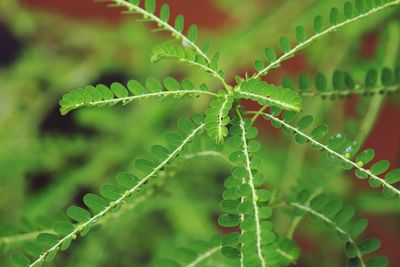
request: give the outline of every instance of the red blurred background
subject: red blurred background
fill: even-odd
[[[53,13],[86,23],[96,20],[106,22],[111,26],[117,24],[125,19],[118,9],[109,9],[105,5],[100,3],[96,4],[91,0],[81,0],[77,1],[67,0],[20,0],[26,8],[42,10]],[[379,119],[372,132],[365,143],[364,147],[374,147],[376,151],[376,158],[387,159],[396,167],[400,167],[400,112],[398,107],[390,99],[388,95],[388,100],[383,108]],[[224,21],[230,18],[220,10],[215,7],[212,0],[193,1],[173,0],[158,0],[159,4],[164,3],[168,3],[174,7],[171,11],[171,15],[185,14],[187,25],[194,23],[204,28],[217,31]],[[382,247],[381,252],[390,259],[391,266],[400,266],[400,255],[398,252],[398,241],[400,237],[400,218],[380,216],[369,216],[369,222],[368,234],[380,238],[382,242]],[[304,69],[307,64],[301,55],[295,57],[283,64],[282,68],[285,72],[294,74]],[[368,58],[374,51],[376,40],[375,36],[372,34],[365,37],[361,54]],[[310,254],[314,248],[320,246],[317,240],[309,240],[302,235],[298,243],[303,244]],[[353,180],[357,183],[357,187],[361,190],[370,190],[365,181]],[[348,102],[350,107],[355,99]],[[203,14],[207,14],[206,18]]]

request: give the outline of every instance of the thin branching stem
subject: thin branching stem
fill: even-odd
[[[263,69],[252,76],[252,78],[259,78],[262,76],[267,75],[270,70],[275,68],[279,66],[284,61],[292,57],[299,51],[305,48],[311,44],[311,43],[329,33],[335,31],[344,26],[380,11],[392,6],[400,4],[400,0],[395,0],[397,1],[392,1],[380,6],[373,8],[366,13],[362,13],[350,19],[346,19],[345,21],[329,27],[323,31],[314,35],[302,43],[297,44],[294,48],[280,56],[278,59],[271,63]]]

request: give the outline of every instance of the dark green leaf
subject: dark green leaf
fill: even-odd
[[[89,220],[90,220],[91,216],[89,212],[86,210],[76,206],[72,206],[67,209],[67,213],[68,217],[75,221],[79,223],[83,223]]]

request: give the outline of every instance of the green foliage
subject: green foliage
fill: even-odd
[[[220,249],[219,242],[219,238],[215,238],[209,242],[199,241],[191,242],[190,247],[184,247],[176,249],[174,260],[170,259],[161,259],[156,261],[153,267],[169,267],[167,266],[176,267],[183,267],[181,266],[192,267],[198,266],[208,261],[210,257],[217,253]]]
[[[380,248],[381,242],[375,238],[370,238],[360,241],[356,241],[363,233],[366,229],[368,222],[364,219],[354,220],[355,211],[354,207],[348,206],[344,206],[341,200],[327,196],[326,194],[320,194],[310,198],[311,194],[307,191],[302,191],[299,194],[295,202],[287,203],[295,209],[295,216],[301,216],[306,213],[314,220],[322,222],[327,229],[335,231],[339,239],[345,243],[345,253],[348,258],[347,266],[369,266],[384,267],[388,266],[388,259],[382,256],[375,256],[365,261],[365,254],[373,253]]]
[[[228,134],[228,130],[226,126],[230,123],[229,112],[233,105],[234,98],[233,95],[222,93],[212,101],[206,113],[205,123],[205,127],[209,136],[214,139],[215,139],[217,143],[221,143]]]
[[[278,266],[285,265],[296,262],[298,255],[298,251],[294,245],[286,240],[280,241],[272,229],[272,224],[269,220],[272,214],[272,209],[266,205],[272,196],[271,191],[261,188],[265,181],[265,177],[260,173],[255,171],[262,163],[261,159],[253,156],[260,148],[259,142],[253,139],[257,136],[257,128],[252,127],[250,120],[243,120],[239,113],[240,119],[234,123],[231,129],[232,136],[229,141],[230,145],[238,150],[234,152],[229,156],[230,160],[239,166],[232,170],[232,175],[226,179],[224,184],[226,189],[223,193],[223,200],[220,205],[224,213],[219,217],[218,222],[223,227],[233,227],[240,226],[240,232],[231,232],[223,237],[221,243],[222,247],[221,252],[229,258],[240,258],[240,261],[243,266]]]
[[[362,142],[350,141],[342,132],[328,137],[328,126],[324,123],[312,128],[314,121],[336,118],[338,105],[328,112],[329,105],[303,101],[303,97],[312,96],[335,99],[356,94],[364,95],[389,94],[399,91],[400,66],[390,68],[381,66],[393,66],[386,59],[365,68],[355,58],[354,75],[336,69],[340,59],[356,49],[351,38],[334,42],[334,55],[316,48],[315,56],[322,62],[312,79],[303,74],[298,77],[298,87],[290,78],[284,77],[280,87],[260,79],[316,40],[349,24],[399,4],[400,0],[372,1],[362,0],[346,1],[342,7],[330,9],[329,18],[319,15],[314,16],[312,27],[301,26],[302,20],[294,20],[295,39],[282,36],[278,19],[287,16],[287,8],[295,12],[308,6],[317,15],[330,1],[317,1],[299,6],[296,1],[290,1],[272,14],[267,28],[259,25],[266,15],[255,18],[250,27],[237,26],[241,31],[232,31],[232,36],[223,42],[216,37],[216,51],[209,55],[212,42],[208,39],[199,47],[200,34],[197,25],[186,25],[182,14],[173,18],[168,3],[158,7],[156,0],[106,0],[110,5],[122,8],[126,14],[134,14],[143,22],[148,22],[155,27],[152,31],[167,31],[180,44],[158,43],[151,51],[151,63],[166,59],[181,62],[210,74],[217,81],[203,81],[198,88],[190,81],[202,78],[188,68],[176,70],[173,66],[161,64],[156,74],[185,78],[180,82],[170,76],[160,80],[148,75],[147,61],[138,60],[134,75],[122,61],[130,74],[145,81],[130,80],[126,85],[116,82],[109,85],[87,86],[64,94],[59,103],[61,115],[82,107],[99,107],[155,98],[209,95],[213,98],[201,98],[189,107],[185,101],[150,102],[134,110],[112,109],[86,109],[75,113],[79,126],[85,126],[81,134],[84,141],[78,145],[84,153],[71,155],[66,152],[74,147],[69,140],[44,151],[41,143],[35,144],[34,156],[47,155],[51,170],[56,169],[66,173],[39,194],[32,192],[22,196],[35,201],[21,205],[26,215],[51,212],[55,201],[57,209],[66,207],[66,213],[38,223],[24,222],[25,229],[0,231],[0,249],[25,250],[11,254],[11,259],[19,266],[40,266],[50,261],[57,266],[64,260],[73,265],[97,266],[114,264],[107,255],[129,243],[132,258],[124,259],[118,255],[119,264],[153,264],[158,267],[230,266],[255,267],[289,266],[308,259],[300,257],[300,249],[293,236],[302,216],[306,213],[335,231],[344,244],[349,266],[388,267],[388,259],[375,255],[381,244],[377,238],[357,240],[366,230],[367,220],[354,220],[355,208],[343,205],[342,199],[327,197],[328,190],[344,195],[349,183],[340,183],[341,173],[330,167],[330,161],[336,161],[344,171],[352,170],[359,179],[368,179],[371,188],[382,187],[385,199],[400,200],[400,168],[391,169],[387,159],[374,162],[375,150],[362,148]],[[257,38],[253,31],[257,26],[267,31],[264,37],[277,38],[280,55],[272,48],[263,49],[267,65],[262,59],[255,62],[256,73],[242,77],[233,73],[241,65],[226,66],[227,57],[233,57],[233,51],[246,43],[240,38],[248,34],[259,47],[265,38]],[[112,34],[108,45],[98,41],[106,39],[101,36],[91,42],[100,50],[88,51],[83,47],[82,54],[108,55],[107,60],[94,58],[89,69],[82,68],[82,73],[110,71],[108,61],[112,61],[133,42],[129,26],[120,40]],[[255,122],[260,115],[300,144],[309,144],[313,149],[324,152],[327,159],[310,157],[297,146],[279,146],[279,139],[259,137]],[[25,147],[21,146],[22,156],[10,159],[10,163],[0,167],[0,175],[9,170],[11,177],[28,176],[38,170],[37,161],[30,159],[28,169],[22,171],[14,166],[26,161]],[[164,128],[176,120],[179,131],[166,133],[166,145],[153,145],[148,157],[131,162],[129,150],[136,153],[150,142],[156,142]],[[70,250],[72,256],[56,258],[57,254],[78,243],[74,241],[109,221],[121,222],[111,230],[91,235],[81,243],[82,249]],[[359,126],[365,134],[369,132],[376,119],[381,102],[372,102],[368,102],[368,113]],[[91,81],[77,79],[75,73],[49,84],[51,88],[80,86]],[[387,50],[382,52],[385,58],[397,59],[400,33],[393,31]],[[221,232],[225,233],[209,242],[195,242],[172,253],[171,244],[198,237],[205,238]],[[221,176],[226,177],[220,205],[222,212],[217,221],[223,232],[210,220],[219,212],[215,204],[221,192]],[[94,259],[77,263],[73,257],[78,254],[82,256],[103,250],[108,252]],[[127,170],[116,175],[114,183],[98,178],[108,176],[123,164]],[[19,81],[26,74],[22,70],[35,68],[23,65],[16,68],[14,79]],[[366,27],[355,27],[352,32],[358,38],[378,24]],[[329,176],[335,186],[324,186],[321,181],[309,186],[320,176]],[[52,94],[46,91],[43,102],[33,104],[30,95],[23,101],[42,108]],[[19,141],[0,152],[7,156],[14,156],[14,147],[24,143]],[[293,198],[291,179],[305,190]],[[63,67],[55,74],[44,65],[44,77],[61,75],[65,71]],[[249,7],[251,15],[259,7],[248,2],[237,5]],[[142,49],[151,48],[142,35],[138,35]],[[51,46],[40,44],[38,51],[31,51],[26,55],[42,55],[39,51]],[[191,112],[202,112],[204,116],[197,114],[190,119],[178,117]],[[73,63],[65,59],[66,65],[79,65],[83,60],[78,56]],[[63,51],[83,41],[67,41]],[[164,184],[165,177],[184,176],[180,181],[169,180]],[[121,215],[138,217],[136,226],[129,217],[124,222]],[[46,135],[46,126],[41,126],[37,136]],[[76,165],[92,166],[74,173]],[[232,6],[245,18],[246,9]],[[16,217],[13,207],[4,214]],[[252,49],[248,49],[248,59],[256,56]],[[0,121],[8,117],[8,104]],[[114,45],[115,53],[108,54],[108,47]],[[382,21],[389,21],[389,13],[382,15]],[[259,111],[247,111],[247,107],[259,107]],[[303,109],[314,115],[298,115]],[[74,191],[82,200],[74,203]],[[123,212],[137,207],[139,203],[144,204],[133,212]],[[311,196],[310,191],[315,188],[320,194]],[[110,239],[117,245],[98,247],[102,244],[111,244]],[[14,112],[27,113],[18,106]],[[15,140],[15,136],[4,134],[5,138]],[[329,78],[326,74],[329,69],[335,70]],[[362,103],[356,103],[358,111],[363,109]],[[77,191],[79,185],[85,189],[83,194]],[[52,152],[60,162],[53,163]],[[236,77],[234,83],[224,77]],[[39,79],[40,87],[48,81]],[[0,72],[0,79],[9,76]],[[152,255],[145,261],[143,255]],[[36,39],[28,35],[25,40]],[[103,68],[96,68],[98,64],[104,64]],[[22,131],[32,133],[28,127]],[[96,158],[85,161],[90,155]],[[339,259],[330,265],[338,265]],[[32,86],[24,83],[23,88]],[[350,122],[345,115],[344,122]]]
[[[240,88],[234,91],[236,97],[239,98],[250,99],[259,103],[260,105],[273,106],[279,107],[286,110],[301,111],[301,99],[299,95],[291,90],[287,88],[277,87],[268,83],[254,79],[251,79],[240,84]]]
[[[368,70],[365,74],[362,82],[356,82],[356,79],[349,73],[345,71],[337,70],[333,72],[329,82],[326,74],[320,73],[316,75],[314,82],[306,74],[299,74],[298,81],[297,91],[300,95],[308,97],[319,96],[323,99],[342,99],[349,96],[356,95],[373,96],[379,94],[381,95],[386,94],[395,93],[400,91],[400,77],[396,77],[396,73],[400,71],[400,66],[397,66],[393,69],[386,67],[380,71],[378,77],[378,71],[374,69]]]
[[[186,145],[204,128],[204,124],[201,123],[202,119],[196,116],[193,123],[189,120],[185,119],[178,124],[183,133],[174,133],[166,136],[167,146],[161,149],[166,152],[164,156],[158,158],[156,162],[153,162],[140,159],[136,161],[136,168],[144,174],[142,179],[137,178],[136,176],[129,173],[121,173],[116,176],[116,184],[104,184],[100,189],[100,195],[89,193],[83,197],[83,201],[88,209],[83,208],[76,206],[69,207],[66,212],[68,218],[64,220],[56,222],[53,226],[54,234],[46,233],[39,234],[34,242],[28,243],[25,249],[29,255],[33,258],[31,262],[26,256],[16,253],[13,257],[14,262],[20,266],[36,266],[41,265],[44,261],[49,262],[53,260],[58,250],[64,251],[69,247],[72,241],[76,239],[78,235],[85,236],[96,223],[99,220],[106,215],[119,210],[122,206],[132,201],[136,196],[143,186],[155,179],[170,163],[174,158],[178,156]],[[157,152],[155,156],[160,156]]]
[[[280,113],[275,111],[274,114],[263,113],[264,118],[271,121],[274,127],[281,128],[287,134],[294,135],[296,142],[302,144],[309,143],[312,148],[318,150],[326,152],[328,159],[332,161],[338,161],[343,169],[348,170],[354,169],[357,177],[361,179],[368,179],[370,186],[374,188],[383,186],[383,193],[385,197],[400,199],[400,190],[393,183],[400,180],[398,168],[386,174],[384,178],[378,176],[388,171],[389,166],[389,162],[385,160],[377,161],[369,168],[365,167],[369,162],[373,160],[375,154],[373,149],[369,149],[359,152],[360,148],[360,144],[355,141],[349,141],[345,135],[341,133],[336,134],[326,139],[324,144],[322,140],[328,134],[328,127],[325,125],[320,125],[316,127],[308,134],[305,130],[311,126],[313,116],[307,115],[299,119],[295,127],[290,124],[295,118],[291,113],[284,113],[282,119],[278,117]]]
[[[174,78],[170,77],[165,78],[163,83],[166,89],[165,91],[160,82],[154,78],[150,77],[145,81],[145,86],[136,80],[132,80],[128,82],[127,87],[117,82],[113,83],[109,88],[105,85],[101,84],[94,86],[87,86],[70,92],[64,95],[60,102],[60,110],[63,115],[67,114],[70,111],[81,107],[92,106],[109,106],[121,103],[125,105],[134,100],[144,100],[153,97],[162,98],[167,96],[180,97],[187,95],[191,96],[194,95],[206,94],[216,96],[214,93],[207,91],[204,86],[199,89],[195,89],[194,85],[189,80],[183,80],[180,85]]]
[[[253,75],[254,78],[258,78],[267,74],[273,69],[277,68],[286,60],[294,56],[298,52],[302,50],[317,40],[331,32],[333,32],[346,25],[382,10],[399,4],[399,0],[390,0],[386,1],[367,1],[369,4],[362,5],[356,0],[358,8],[357,13],[353,17],[353,4],[348,0],[344,5],[344,19],[340,19],[341,16],[338,8],[334,7],[331,10],[329,20],[331,24],[324,28],[324,20],[322,16],[318,15],[314,17],[313,34],[308,38],[305,37],[305,31],[302,26],[298,26],[295,31],[298,44],[292,47],[291,47],[288,37],[282,36],[279,40],[279,47],[283,54],[279,57],[271,56],[271,48],[268,49],[268,55],[266,52],[266,58],[268,62],[267,66],[255,69],[258,71]],[[260,63],[255,65],[260,66]]]
[[[127,9],[124,13],[131,14],[138,14],[143,17],[140,21],[147,22],[155,22],[158,27],[157,31],[166,31],[170,32],[172,36],[178,40],[181,40],[184,46],[188,46],[193,49],[202,57],[208,62],[210,61],[209,59],[202,49],[201,49],[195,44],[197,37],[197,26],[192,24],[189,28],[187,35],[183,35],[184,26],[185,28],[183,15],[178,15],[175,19],[173,27],[168,22],[170,18],[169,13],[169,6],[165,3],[160,11],[159,16],[155,15],[156,7],[156,0],[145,0],[145,8],[141,8],[139,5],[141,0],[134,0],[129,2],[124,0],[106,0],[116,6],[121,6]]]

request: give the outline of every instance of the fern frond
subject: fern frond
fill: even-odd
[[[304,212],[309,214],[311,218],[322,222],[327,228],[335,231],[341,241],[346,242],[345,249],[345,253],[348,258],[348,266],[367,266],[386,267],[388,264],[388,260],[384,257],[380,256],[376,256],[366,261],[364,259],[365,254],[369,254],[375,252],[380,246],[380,241],[375,238],[370,238],[357,243],[355,239],[361,235],[365,230],[367,226],[367,220],[363,219],[355,221],[353,217],[355,213],[355,209],[350,206],[343,207],[342,201],[329,197],[325,194],[320,194],[310,199],[309,198],[310,194],[306,191],[300,192],[295,202],[289,202],[288,204],[297,210],[296,216],[301,216]]]
[[[219,240],[215,239],[210,242],[198,241],[191,244],[190,248],[188,247],[177,249],[176,256],[174,260],[168,259],[161,259],[155,262],[154,267],[164,267],[168,266],[175,267],[195,267],[206,262],[210,258],[220,251],[221,247],[219,244]]]
[[[400,66],[396,66],[394,69],[384,68],[379,72],[379,76],[377,70],[373,69],[368,70],[364,76],[364,81],[357,83],[351,74],[339,70],[335,70],[332,76],[330,84],[325,74],[318,73],[313,82],[305,74],[300,74],[298,81],[298,86],[297,91],[301,96],[310,97],[319,96],[324,99],[328,98],[333,99],[342,98],[353,95],[359,95],[372,96],[376,94],[388,94],[395,93],[400,91]],[[286,77],[285,82],[288,83],[293,83],[288,79]]]
[[[174,59],[194,66],[210,74],[214,77],[218,79],[223,84],[225,88],[229,88],[229,85],[225,81],[223,77],[224,75],[223,71],[218,68],[218,64],[212,64],[207,62],[204,58],[199,56],[192,50],[180,47],[167,44],[163,44],[156,46],[153,50],[151,60],[153,62],[157,62],[163,59]]]
[[[207,133],[211,138],[215,139],[217,143],[222,143],[224,139],[228,134],[228,130],[226,126],[227,126],[230,121],[229,115],[229,111],[231,110],[234,100],[234,96],[230,94],[220,93],[218,97],[213,100],[210,105],[206,112],[205,122],[205,126]]]
[[[328,134],[328,127],[325,125],[320,125],[312,130],[310,134],[306,133],[305,130],[310,127],[313,121],[313,117],[309,115],[304,116],[298,120],[296,127],[290,124],[295,118],[295,114],[288,112],[284,114],[282,119],[279,118],[280,111],[272,113],[274,114],[264,113],[262,114],[265,119],[270,120],[275,127],[280,128],[287,134],[294,134],[296,142],[303,144],[309,142],[313,148],[319,150],[327,152],[327,155],[330,160],[339,160],[343,169],[349,170],[354,168],[356,176],[361,179],[365,179],[369,178],[369,185],[374,188],[383,186],[383,193],[385,197],[392,198],[400,198],[400,190],[392,184],[400,182],[400,169],[393,170],[386,174],[384,179],[378,176],[386,172],[389,168],[390,163],[384,159],[375,163],[368,169],[364,166],[373,160],[375,154],[373,149],[367,149],[358,154],[361,145],[354,141],[348,141],[345,135],[340,133],[332,136],[323,144],[320,140]]]
[[[255,66],[257,71],[252,78],[259,78],[267,74],[271,70],[280,66],[282,62],[294,56],[298,52],[305,48],[318,39],[328,34],[328,33],[336,31],[342,27],[390,7],[400,4],[400,0],[390,0],[388,1],[368,1],[368,4],[360,5],[356,3],[356,12],[353,12],[353,5],[351,2],[347,1],[344,6],[344,20],[341,21],[340,16],[340,12],[338,8],[333,7],[330,12],[330,18],[329,20],[330,24],[327,28],[323,29],[323,18],[319,15],[314,18],[313,33],[312,37],[306,38],[306,29],[302,26],[298,26],[296,29],[296,37],[298,44],[292,48],[287,37],[281,37],[279,44],[283,54],[277,58],[273,48],[267,48],[265,51],[265,56],[269,63],[266,67],[262,61],[256,61]]]
[[[272,209],[266,205],[271,196],[271,192],[261,187],[265,180],[264,176],[255,170],[261,165],[261,160],[252,155],[260,149],[259,141],[253,140],[257,135],[257,129],[251,126],[251,121],[240,119],[234,123],[231,129],[232,136],[229,140],[229,144],[238,149],[230,155],[231,161],[245,166],[233,168],[232,176],[227,179],[224,184],[226,189],[223,193],[223,200],[220,205],[224,213],[218,220],[219,224],[224,227],[235,227],[240,225],[241,233],[233,232],[223,237],[221,242],[222,248],[221,250],[224,255],[231,258],[239,258],[242,266],[279,266],[281,262],[286,262],[290,259],[297,260],[296,255],[290,254],[294,251],[290,249],[286,250],[285,245],[279,246],[276,235],[272,229],[272,225],[267,220],[272,216]]]
[[[164,86],[168,90],[164,90],[160,82],[154,78],[150,77],[146,81],[144,86],[139,82],[135,80],[128,81],[127,88],[123,85],[116,82],[111,85],[110,88],[102,84],[95,86],[88,86],[70,92],[64,95],[60,101],[60,112],[64,115],[70,111],[81,107],[114,105],[118,103],[127,104],[134,100],[144,100],[152,97],[161,98],[168,96],[178,97],[204,94],[214,96],[218,96],[214,93],[206,90],[206,88],[202,85],[200,90],[196,89],[192,83],[187,80],[183,80],[181,84],[172,77],[166,77],[163,82]]]
[[[240,98],[250,99],[257,102],[261,105],[274,106],[279,107],[286,110],[291,110],[299,112],[301,111],[302,105],[301,97],[297,93],[290,89],[286,88],[278,87],[256,79],[251,79],[241,83],[239,88],[234,91],[235,97]]]
[[[141,0],[133,0],[129,1],[123,0],[99,0],[104,1],[111,2],[113,6],[121,6],[127,8],[126,14],[127,13],[139,14],[144,18],[140,21],[149,22],[155,22],[160,30],[169,31],[173,37],[181,41],[183,46],[187,46],[195,50],[197,54],[198,54],[205,59],[208,64],[211,61],[203,50],[195,43],[197,40],[197,25],[192,25],[189,27],[187,35],[183,34],[184,24],[184,18],[181,14],[175,18],[175,23],[174,27],[168,23],[170,19],[169,8],[169,4],[164,4],[161,9],[159,16],[155,15],[156,5],[156,0],[145,0],[145,9],[139,6]]]
[[[67,215],[71,220],[76,222],[77,226],[69,221],[58,222],[54,224],[53,229],[57,234],[44,233],[39,235],[36,241],[31,243],[29,249],[30,254],[33,258],[32,262],[25,256],[18,253],[13,255],[13,260],[20,266],[29,266],[31,267],[40,265],[45,261],[51,261],[56,255],[59,249],[66,250],[78,235],[85,236],[96,222],[106,215],[118,210],[121,206],[134,199],[143,186],[149,182],[161,172],[178,155],[191,140],[203,130],[204,126],[201,116],[195,116],[193,121],[186,119],[182,119],[178,124],[178,126],[186,137],[179,133],[171,134],[167,136],[168,147],[157,146],[153,153],[162,161],[159,163],[155,163],[145,160],[138,160],[135,162],[137,169],[146,174],[143,179],[140,180],[135,176],[128,173],[120,173],[116,178],[117,185],[109,184],[103,185],[100,189],[101,196],[91,193],[85,195],[83,201],[90,211],[80,207],[72,206],[67,209]]]

